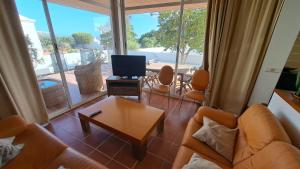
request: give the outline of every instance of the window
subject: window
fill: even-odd
[[[25,38],[28,46],[28,50],[32,57],[32,62],[39,84],[50,118],[60,114],[70,108],[78,105],[101,95],[105,93],[106,88],[103,79],[112,74],[110,60],[110,56],[113,52],[112,41],[112,36],[110,20],[110,1],[106,0],[92,4],[88,2],[79,1],[74,2],[63,2],[54,0],[50,2],[43,0],[30,0],[26,1],[20,0],[16,0],[16,2]],[[90,82],[74,74],[76,67],[88,64],[98,59],[102,61],[97,72],[90,73],[85,72],[93,80],[97,79],[99,83],[95,86],[95,82],[88,84]],[[53,45],[57,45],[57,50]]]
[[[178,73],[178,77],[174,78],[178,82],[174,84],[173,95],[179,95],[188,90],[190,86],[184,86],[184,83],[188,84],[194,71],[202,66],[203,58],[203,53],[205,33],[206,24],[207,2],[203,1],[184,1],[182,14],[182,19],[180,18],[181,12],[181,1],[176,0],[164,1],[147,1],[125,0],[126,25],[127,45],[127,54],[145,55],[147,60],[147,72],[149,76],[152,76],[159,72],[160,68],[165,65],[169,65]],[[180,33],[179,28],[181,24],[183,25]],[[176,50],[179,45],[179,51]],[[177,66],[177,71],[175,69]]]

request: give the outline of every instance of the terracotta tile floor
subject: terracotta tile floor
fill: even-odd
[[[167,99],[166,97],[153,94],[151,98],[151,106],[163,109],[166,111],[165,127],[163,134],[157,136],[154,132],[148,142],[148,148],[146,156],[142,161],[138,161],[132,157],[130,143],[120,138],[101,128],[91,124],[91,133],[87,134],[82,132],[79,120],[75,112],[75,111],[64,114],[52,120],[46,128],[69,146],[112,169],[167,169],[171,168],[185,130],[188,120],[193,116],[197,109],[197,105],[190,102],[183,102],[180,112],[179,108],[180,101],[176,99],[171,99],[170,102],[169,110],[167,110]],[[142,101],[148,105],[148,93],[143,92]]]

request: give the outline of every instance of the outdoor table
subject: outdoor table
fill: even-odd
[[[180,77],[180,87],[179,92],[180,96],[182,94],[183,82],[183,76],[186,75],[191,75],[191,73],[188,73],[189,71],[192,67],[191,65],[179,64],[178,65],[178,71],[177,73]],[[159,72],[163,66],[168,65],[172,67],[175,72],[175,64],[169,63],[151,63],[146,65],[146,70],[149,71],[155,72],[159,73]]]

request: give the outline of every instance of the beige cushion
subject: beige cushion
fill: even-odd
[[[204,142],[217,152],[223,156],[230,161],[232,161],[235,142],[235,139],[238,129],[231,129],[219,124],[216,122],[204,116],[203,119],[203,125],[198,131],[193,134],[193,137],[203,142]]]
[[[232,167],[232,163],[223,156],[217,152],[212,148],[205,143],[201,141],[200,141],[192,136],[195,132],[199,130],[203,125],[202,122],[203,124],[203,120],[200,121],[202,121],[201,123],[196,122],[194,118],[191,118],[189,122],[186,129],[182,142],[182,145],[194,150],[195,152],[202,156],[203,155],[215,160],[213,162],[217,161],[226,165],[227,166],[231,166],[230,168]],[[185,162],[187,163],[192,155],[191,153],[187,161]],[[220,165],[219,163],[216,164]],[[202,119],[203,119],[203,117],[202,115]]]
[[[203,158],[197,154],[195,153],[194,153],[191,158],[189,162],[187,163],[189,164],[184,165],[182,169],[221,169],[221,167],[220,167],[216,164]]]

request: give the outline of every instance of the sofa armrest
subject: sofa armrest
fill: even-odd
[[[27,125],[26,124],[24,120],[20,117],[16,115],[14,115],[9,117],[8,117],[0,121],[0,138],[7,137],[15,136],[19,134],[25,130]]]
[[[203,107],[200,107],[194,116],[193,119],[199,123],[203,124],[203,116],[208,117],[208,118],[217,122],[219,122],[218,123],[230,128],[234,128],[236,127],[237,119],[232,113],[227,112],[220,110],[219,110],[205,106],[201,106]]]

